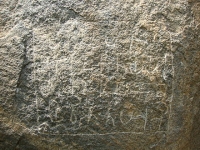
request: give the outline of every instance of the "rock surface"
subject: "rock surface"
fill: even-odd
[[[200,0],[117,0],[0,0],[0,137],[0,150],[24,150],[67,149],[80,150],[84,149],[107,150],[115,149],[124,150],[198,150],[200,146],[200,96],[199,92],[200,88],[200,41]]]

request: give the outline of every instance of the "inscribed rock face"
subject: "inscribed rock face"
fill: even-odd
[[[9,149],[91,149],[155,149],[178,150],[199,148],[198,138],[199,112],[199,60],[200,56],[199,45],[199,1],[164,0],[156,1],[130,0],[126,1],[102,0],[85,1],[75,0],[56,1],[52,0],[36,0],[32,1],[24,0],[11,0],[9,1],[0,1],[1,12],[0,29],[0,51],[1,55],[0,76],[0,109],[2,118],[0,127],[3,140],[1,148],[9,147]]]

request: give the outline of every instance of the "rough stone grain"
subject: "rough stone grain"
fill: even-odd
[[[118,149],[123,150],[200,150],[200,96],[199,92],[200,88],[200,5],[199,0],[85,0],[0,0],[0,149],[5,150],[44,150],[48,149],[79,150],[85,149],[106,150]]]

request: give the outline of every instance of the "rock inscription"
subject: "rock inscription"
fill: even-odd
[[[27,72],[27,85],[33,88],[36,92],[29,94],[28,89],[24,89],[18,92],[24,95],[23,102],[19,107],[19,111],[26,109],[30,114],[25,116],[19,113],[23,120],[32,123],[34,130],[44,133],[75,134],[97,134],[126,132],[167,131],[168,118],[170,110],[170,103],[172,99],[173,57],[169,50],[158,54],[158,56],[151,55],[151,52],[144,50],[149,41],[135,38],[134,33],[127,35],[125,40],[119,41],[120,37],[114,37],[105,34],[101,35],[101,31],[92,29],[96,24],[79,22],[75,20],[71,20],[68,24],[64,24],[60,29],[70,33],[65,33],[57,31],[52,31],[47,35],[61,38],[61,41],[49,41],[52,39],[44,37],[42,31],[33,31],[32,39],[28,42],[32,61]],[[94,32],[98,33],[102,40],[100,44],[95,44],[95,38],[91,39],[90,34]],[[51,25],[48,29],[51,30]]]

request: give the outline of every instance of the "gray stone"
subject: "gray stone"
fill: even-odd
[[[199,68],[200,60],[199,40],[200,30],[200,2],[196,0],[162,0],[158,1],[150,0],[56,0],[0,0],[0,106],[0,149],[40,149],[72,149],[77,150],[81,149],[110,150],[114,149],[125,150],[147,150],[151,149],[160,150],[181,150],[186,149],[197,150],[200,146],[200,132],[199,128],[200,122],[200,96],[199,92],[200,88]]]

